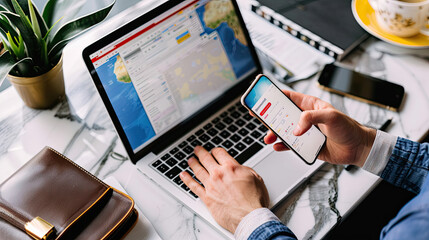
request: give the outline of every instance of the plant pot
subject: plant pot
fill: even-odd
[[[37,109],[47,109],[53,107],[60,100],[65,96],[65,89],[62,64],[63,62],[62,56],[57,65],[47,72],[39,76],[33,77],[19,77],[13,76],[9,74],[7,77],[8,79],[15,88],[23,101],[29,107]]]

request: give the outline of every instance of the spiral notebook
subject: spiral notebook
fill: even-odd
[[[268,21],[299,39],[307,43],[320,51],[325,53],[337,60],[341,60],[345,56],[354,48],[369,36],[358,24],[355,20],[352,13],[350,0],[291,0],[287,1],[267,0],[252,1],[252,11],[261,16]]]

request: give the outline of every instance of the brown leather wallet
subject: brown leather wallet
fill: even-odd
[[[0,236],[10,239],[56,239],[60,240],[67,239],[119,239],[125,236],[136,223],[138,214],[134,207],[134,200],[127,195],[109,186],[67,158],[51,148],[46,147],[9,178],[0,185]]]

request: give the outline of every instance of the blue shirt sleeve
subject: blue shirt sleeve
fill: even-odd
[[[295,240],[297,239],[293,232],[282,223],[278,221],[271,221],[263,224],[256,229],[252,233],[249,237],[248,240],[258,240],[262,239],[269,240],[267,239],[274,240]]]
[[[397,141],[388,162],[381,175],[383,179],[392,184],[412,192],[418,194],[415,198],[404,206],[395,218],[391,220],[381,233],[380,239],[409,239],[418,236],[418,239],[429,239],[429,178],[426,177],[429,169],[429,143],[422,143],[422,144],[398,137]],[[280,240],[288,240],[297,239],[290,229],[278,221],[270,221],[261,225],[250,235],[249,240],[263,239]]]
[[[383,229],[380,236],[380,239],[385,240],[391,240],[395,239],[399,240],[406,239],[429,239],[429,201],[428,203],[429,196],[429,192],[427,187],[422,190],[422,192],[413,199],[402,208],[396,217],[389,222]],[[429,181],[426,181],[425,186],[428,186]]]
[[[396,217],[389,222],[383,229],[379,238],[385,240],[400,239],[429,239],[429,178],[426,177],[429,169],[429,143],[423,143],[421,144],[399,137],[388,163],[381,176],[385,180],[397,186],[418,194],[418,195],[405,205],[399,212]]]
[[[429,170],[429,143],[422,143],[422,144],[398,137],[398,139],[388,162],[380,177],[392,184],[417,194],[420,192]]]

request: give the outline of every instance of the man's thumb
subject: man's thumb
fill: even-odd
[[[310,110],[302,112],[299,122],[296,128],[294,129],[293,134],[296,136],[300,136],[306,132],[310,129],[312,125],[315,125],[321,123],[325,123],[329,118],[331,110],[329,109],[326,109],[322,110]]]

